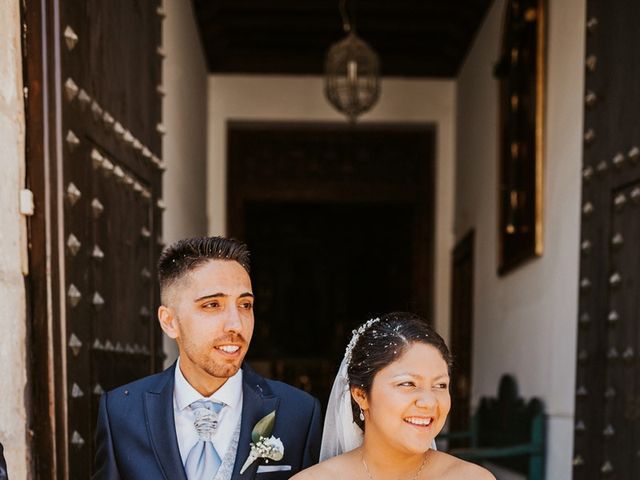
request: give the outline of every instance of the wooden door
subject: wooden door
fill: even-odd
[[[471,400],[472,368],[473,308],[474,245],[474,232],[470,231],[456,246],[453,253],[451,303],[451,349],[454,359],[454,368],[451,386],[452,410],[450,425],[450,431],[463,431],[469,429],[471,412],[470,407]]]
[[[640,124],[636,121],[640,106],[640,50],[636,47],[640,10],[638,3],[632,0],[607,3],[589,0],[587,6],[584,142],[584,163],[583,167],[580,287],[575,414],[574,479],[609,479],[628,480],[640,478],[640,364],[638,354],[640,346],[640,192]]]
[[[46,2],[27,1],[25,10],[28,101],[28,178],[35,195],[37,213],[31,224],[31,321],[33,336],[32,423],[35,447],[34,473],[37,478],[90,478],[94,452],[93,438],[99,398],[102,392],[159,370],[162,363],[161,339],[154,313],[158,303],[154,266],[162,246],[161,231],[161,64],[161,7],[156,0],[53,0]]]

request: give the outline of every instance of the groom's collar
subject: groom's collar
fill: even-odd
[[[173,396],[176,362],[172,366],[157,376],[155,383],[145,395],[145,404],[146,422],[156,456],[161,465],[166,478],[182,480],[186,480],[177,442],[173,412]],[[244,363],[242,367],[243,404],[240,436],[236,459],[232,476],[232,480],[254,479],[256,474],[259,462],[254,462],[242,476],[239,471],[249,454],[251,441],[251,432],[256,423],[265,416],[272,412],[278,410],[279,398],[275,396],[265,379]]]
[[[241,403],[243,386],[243,372],[241,368],[231,377],[215,392],[210,396],[206,398],[201,395],[187,380],[182,373],[180,366],[180,359],[178,358],[175,365],[174,395],[176,406],[180,411],[186,408],[194,402],[200,400],[209,400],[222,403],[229,406],[233,409]]]
[[[273,397],[273,393],[265,378],[260,375],[251,368],[247,362],[244,362],[241,367],[242,373],[242,380],[243,390],[249,389],[255,392],[259,396],[263,398],[269,398]],[[161,394],[167,387],[173,391],[175,380],[175,368],[177,368],[178,360],[168,368],[156,376],[156,382],[148,387],[148,391],[152,393]]]

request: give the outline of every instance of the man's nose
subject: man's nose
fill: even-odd
[[[231,305],[228,309],[227,315],[225,317],[225,321],[224,328],[226,332],[235,332],[239,333],[242,329],[242,323],[241,319],[240,310],[237,305]]]

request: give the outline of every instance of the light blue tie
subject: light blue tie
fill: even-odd
[[[189,480],[213,480],[221,464],[221,459],[212,442],[215,433],[218,426],[218,414],[224,405],[223,404],[209,401],[195,401],[190,406],[195,415],[194,425],[199,437],[198,441],[192,448],[188,454],[185,464],[186,475]]]

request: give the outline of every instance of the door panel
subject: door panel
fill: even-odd
[[[638,351],[640,344],[638,325],[640,310],[640,156],[640,126],[636,120],[640,102],[640,90],[636,87],[640,81],[640,52],[636,47],[637,26],[640,21],[640,4],[631,0],[626,0],[609,4],[590,0],[587,4],[584,149],[582,208],[579,323],[576,384],[574,454],[574,479],[635,479],[640,477],[640,404]]]
[[[55,465],[37,441],[35,475],[39,478],[90,478],[94,452],[94,431],[100,393],[159,370],[163,362],[160,331],[153,313],[159,303],[154,268],[162,246],[161,229],[161,135],[164,131],[161,121],[161,22],[163,14],[156,0],[53,0],[49,2],[28,2],[26,9],[38,9],[42,30],[26,30],[47,39],[40,50],[27,51],[27,63],[40,63],[43,72],[39,78],[36,67],[26,81],[34,88],[30,102],[42,101],[41,119],[50,138],[44,155],[28,157],[29,165],[47,164],[46,168],[31,170],[46,175],[42,191],[34,191],[37,201],[43,202],[48,190],[57,201],[41,204],[49,213],[47,234],[31,237],[33,250],[50,250],[54,258],[50,279],[43,265],[34,266],[33,275],[58,286],[53,291],[51,322],[38,319],[34,308],[33,325],[51,324],[52,355],[57,361],[48,376],[53,389],[48,399],[53,402],[55,431],[51,446],[55,453]],[[43,409],[43,399],[34,405],[34,422]],[[34,370],[48,369],[48,365],[34,364]],[[29,118],[29,127],[38,119]],[[45,387],[34,383],[34,389]]]

